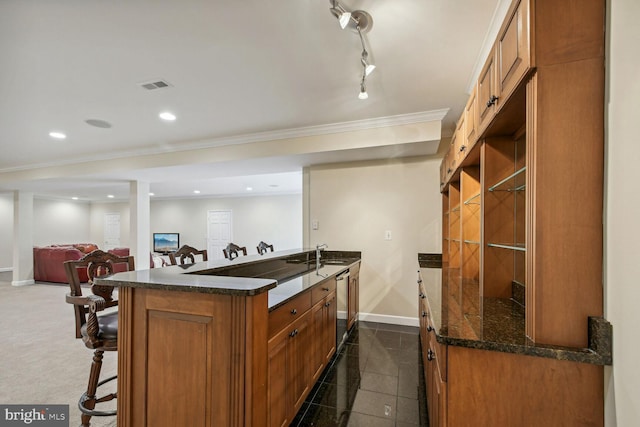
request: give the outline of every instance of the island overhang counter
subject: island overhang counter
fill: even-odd
[[[334,292],[328,292],[325,299],[318,301],[315,296],[318,289],[334,290],[336,275],[360,266],[360,252],[323,252],[320,262],[316,261],[316,251],[301,249],[246,257],[240,259],[207,261],[188,265],[119,273],[96,281],[98,285],[118,286],[119,292],[118,383],[118,426],[151,426],[156,427],[181,425],[206,426],[271,426],[281,415],[271,413],[274,406],[280,406],[283,419],[290,419],[296,403],[278,402],[281,398],[270,393],[269,384],[279,365],[286,370],[302,366],[316,358],[309,349],[301,358],[286,358],[282,364],[272,363],[273,356],[268,353],[273,334],[269,329],[270,316],[309,296],[309,305],[321,302],[328,307]],[[311,319],[311,306],[306,310],[291,309],[291,325],[298,318]],[[316,348],[314,333],[320,326],[308,324],[307,347]],[[335,314],[333,328],[335,336]],[[276,374],[288,376],[286,372]]]

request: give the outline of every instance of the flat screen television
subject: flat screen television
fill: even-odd
[[[179,233],[153,233],[153,251],[157,253],[168,254],[168,253],[177,251],[179,249],[180,245]]]

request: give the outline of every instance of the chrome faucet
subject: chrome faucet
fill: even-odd
[[[328,245],[326,244],[317,244],[316,247],[316,274],[318,275],[322,275],[319,273],[321,254],[321,249],[324,248],[328,248]]]

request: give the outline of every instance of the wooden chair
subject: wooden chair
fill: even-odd
[[[262,255],[265,254],[269,248],[271,252],[274,252],[274,248],[273,245],[270,245],[262,241],[260,241],[256,248],[257,248],[258,254]]]
[[[96,397],[97,388],[102,385],[116,378],[116,375],[100,382],[100,373],[104,351],[117,351],[118,316],[117,309],[99,314],[107,309],[118,305],[118,301],[113,299],[113,287],[92,284],[95,278],[113,274],[115,265],[124,265],[129,272],[135,269],[133,256],[119,256],[99,250],[95,250],[78,260],[65,262],[64,266],[71,292],[66,296],[66,302],[74,305],[76,333],[76,338],[81,338],[87,348],[94,350],[87,390],[79,399],[78,406],[81,412],[81,427],[90,426],[90,420],[92,416],[109,416],[116,415],[116,411],[98,411],[94,409],[96,404],[112,400],[117,397],[116,392],[100,397]],[[79,273],[79,269],[86,269],[91,287],[91,293],[83,297]]]
[[[203,261],[208,261],[207,250],[198,250],[188,245],[184,245],[173,253],[169,253],[169,256],[171,265],[177,265],[179,260],[181,265],[185,265],[185,260],[190,259],[191,264],[195,263],[195,255],[201,255]]]
[[[238,257],[239,256],[239,252],[243,252],[241,253],[246,256],[247,252],[246,247],[240,247],[237,245],[233,243],[229,243],[225,249],[223,249],[224,257],[230,260],[231,260]]]

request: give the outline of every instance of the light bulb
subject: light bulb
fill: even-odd
[[[367,99],[368,99],[368,94],[364,88],[361,88],[361,90],[358,96],[358,98],[362,100]]]

